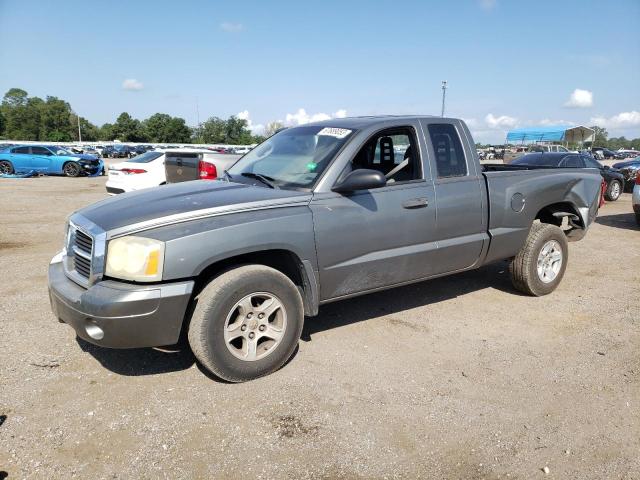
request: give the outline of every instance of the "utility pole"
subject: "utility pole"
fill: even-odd
[[[447,86],[447,81],[445,80],[446,81],[442,81],[442,104],[441,117],[444,117],[445,109],[445,98]]]
[[[79,138],[79,142],[82,142],[81,132],[80,119],[79,115],[76,114],[77,119],[78,131]]]
[[[199,113],[198,97],[195,97],[196,110],[197,120],[197,141],[201,143],[201,127]]]

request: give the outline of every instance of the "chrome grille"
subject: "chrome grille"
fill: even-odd
[[[70,219],[64,250],[63,263],[65,274],[76,283],[84,287],[89,287],[102,279],[104,268],[104,261],[106,242],[106,232],[92,222],[78,214],[74,214]]]
[[[75,244],[77,248],[86,253],[90,255],[92,254],[93,242],[93,238],[76,228],[75,235]]]

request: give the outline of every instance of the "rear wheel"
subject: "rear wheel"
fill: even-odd
[[[621,183],[617,180],[613,180],[608,186],[605,192],[605,199],[609,201],[614,201],[618,200],[622,192],[622,187]]]
[[[15,171],[11,162],[5,160],[1,160],[3,161],[0,161],[0,174],[13,174]]]
[[[72,177],[76,177],[80,175],[81,170],[79,165],[75,162],[67,162],[63,167],[63,172],[65,176]]]
[[[188,332],[188,339],[195,356],[206,369],[222,379],[233,382],[248,381],[273,372],[280,368],[293,354],[302,331],[304,315],[302,300],[297,288],[289,278],[277,270],[261,265],[244,265],[225,272],[212,280],[197,296]]]
[[[534,223],[532,226],[524,245],[518,254],[511,262],[509,269],[512,282],[515,288],[529,295],[540,296],[548,294],[555,290],[561,281],[565,271],[568,258],[568,243],[564,233],[558,226],[542,223]]]

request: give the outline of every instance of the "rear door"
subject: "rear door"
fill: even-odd
[[[30,146],[21,146],[19,147],[14,147],[11,151],[10,159],[16,171],[21,171],[28,170],[32,169],[32,161],[30,153]]]
[[[487,209],[486,188],[479,163],[467,140],[467,132],[459,125],[452,123],[440,123],[432,119],[421,119],[432,160],[432,169],[435,173],[436,225],[438,252],[434,266],[435,273],[443,273],[464,269],[473,265],[479,260],[484,244],[488,240],[487,227]]]
[[[195,152],[185,152],[174,151],[165,153],[165,161],[166,183],[175,183],[200,179],[199,178],[199,163],[202,158],[202,154]]]

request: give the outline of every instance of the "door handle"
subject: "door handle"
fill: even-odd
[[[428,199],[424,197],[419,197],[421,198],[416,198],[407,200],[402,203],[403,208],[410,209],[423,208],[428,206]]]

